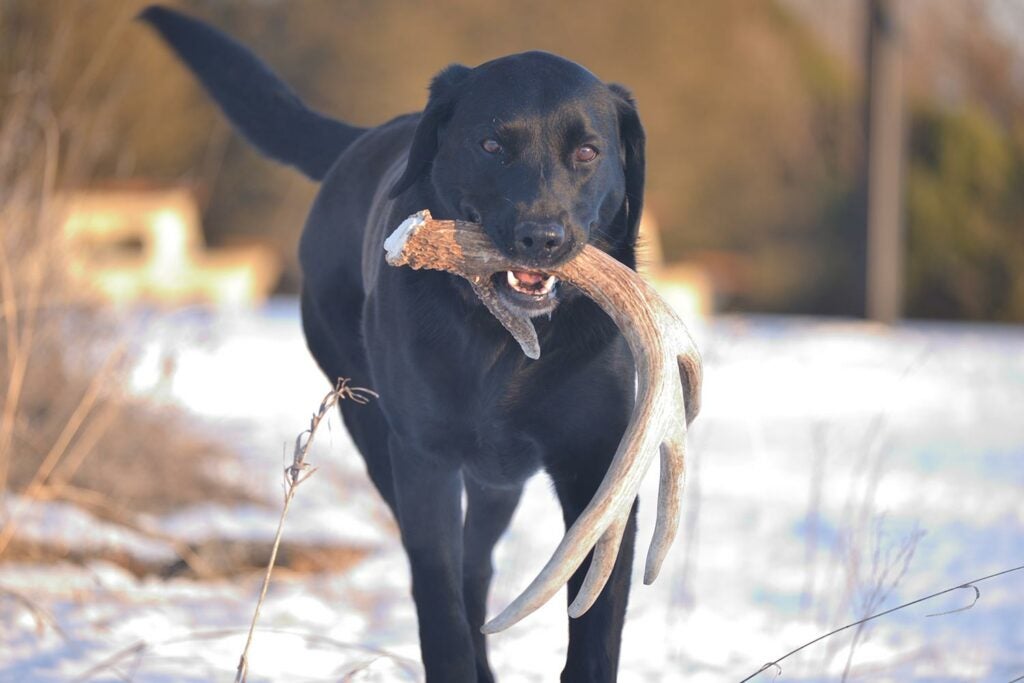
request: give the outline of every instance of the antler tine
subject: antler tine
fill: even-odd
[[[661,299],[656,302],[673,321],[668,330],[673,336],[680,382],[678,388],[686,393],[676,400],[682,404],[681,413],[685,415],[685,421],[678,423],[668,434],[660,447],[661,465],[656,523],[645,564],[644,583],[648,586],[655,581],[678,530],[681,494],[685,478],[685,457],[687,446],[687,428],[700,410],[700,388],[702,384],[703,368],[699,352],[688,330],[675,313]]]
[[[648,556],[644,582],[650,583],[656,576],[678,527],[679,497],[683,476],[686,424],[698,414],[702,369],[700,356],[681,320],[639,275],[601,251],[587,245],[575,258],[548,272],[576,285],[610,315],[629,343],[638,377],[637,394],[630,421],[602,482],[590,503],[568,530],[550,559],[534,581],[500,614],[482,627],[484,634],[504,630],[541,606],[565,585],[593,548],[594,552],[588,573],[568,612],[575,618],[586,612],[602,590],[614,566],[622,536],[639,486],[656,453],[661,450],[662,462],[657,521]],[[463,276],[486,294],[491,274],[516,267],[496,249],[477,224],[448,221],[432,221],[425,211],[405,222],[385,243],[389,264],[446,270]],[[529,320],[499,308],[498,297],[486,297],[485,302],[531,357],[540,352]]]
[[[620,525],[616,533],[609,529],[617,520],[627,515],[652,458],[645,455],[656,451],[657,443],[642,427],[646,420],[636,418],[638,412],[646,412],[647,405],[638,400],[634,408],[634,414],[606,475],[591,501],[569,529],[546,565],[526,589],[496,617],[485,624],[481,630],[485,633],[493,633],[506,629],[539,608],[564,586],[599,540],[614,533],[620,538],[625,524]],[[601,572],[600,562],[596,568],[592,563],[585,583],[589,583],[586,593],[594,592],[594,598],[600,593],[610,573]],[[589,600],[582,588],[577,599],[581,606]],[[579,616],[587,610],[581,608],[575,616]]]
[[[677,532],[680,514],[680,496],[685,475],[686,428],[676,435],[666,440],[661,446],[661,470],[658,499],[658,513],[645,567],[644,583],[650,585],[655,581],[665,558]]]
[[[612,571],[618,557],[618,553],[624,531],[629,519],[632,506],[628,506],[624,512],[619,515],[605,531],[595,546],[590,566],[583,582],[577,594],[567,610],[570,617],[576,618],[586,613],[600,594]]]

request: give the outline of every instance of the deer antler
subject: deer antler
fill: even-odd
[[[583,615],[598,597],[614,566],[621,537],[640,483],[660,447],[661,473],[656,524],[646,563],[644,583],[653,583],[678,528],[687,425],[698,414],[703,364],[684,323],[638,274],[589,244],[575,258],[546,272],[574,284],[608,313],[628,341],[638,376],[637,396],[630,421],[606,474],[594,497],[565,535],[554,554],[533,582],[503,612],[482,627],[484,634],[504,630],[540,607],[565,585],[593,548],[594,552],[586,578],[568,611],[571,617]],[[385,242],[388,264],[449,271],[467,279],[492,313],[512,333],[530,358],[539,358],[540,349],[531,320],[508,310],[497,296],[490,279],[494,273],[518,268],[516,263],[499,252],[477,223],[435,220],[424,210],[404,221]]]

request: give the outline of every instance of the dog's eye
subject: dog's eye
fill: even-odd
[[[483,150],[489,154],[497,154],[501,152],[503,148],[499,142],[493,139],[485,139],[480,143]]]
[[[590,145],[583,145],[575,150],[574,158],[577,162],[586,163],[590,162],[597,158],[598,152],[596,148]]]

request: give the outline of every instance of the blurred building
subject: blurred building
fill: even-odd
[[[645,210],[641,218],[638,248],[638,270],[654,283],[660,293],[685,320],[708,317],[715,309],[715,294],[718,283],[714,281],[713,275],[704,264],[693,261],[677,261],[670,263],[665,262],[659,224],[652,211]]]
[[[250,307],[262,303],[273,290],[282,270],[279,259],[269,247],[259,244],[214,248],[205,245],[198,208],[194,195],[188,188],[179,186],[138,189],[84,190],[66,196],[66,214],[62,234],[67,246],[67,270],[73,284],[88,294],[121,306],[142,303],[165,306],[206,305],[217,307]]]

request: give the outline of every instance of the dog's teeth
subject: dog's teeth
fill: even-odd
[[[556,277],[552,275],[547,277],[542,283],[539,289],[535,290],[538,294],[545,295],[549,294],[552,290],[557,281]]]
[[[538,283],[536,282],[526,284],[515,275],[513,271],[506,271],[506,276],[507,282],[512,289],[521,293],[536,297],[543,297],[549,295],[557,282],[557,277],[552,275],[547,277]]]

